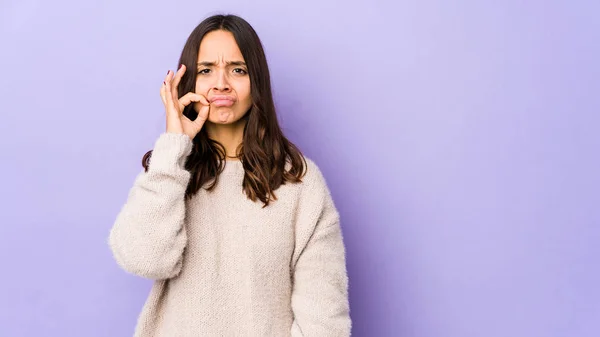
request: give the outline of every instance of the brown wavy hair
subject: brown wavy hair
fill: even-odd
[[[274,191],[287,182],[296,183],[301,182],[307,166],[305,158],[297,147],[285,137],[279,125],[272,95],[268,65],[262,44],[256,32],[248,22],[236,15],[215,15],[205,19],[192,31],[183,48],[179,62],[186,65],[186,71],[181,80],[178,89],[179,98],[189,92],[195,92],[197,61],[200,43],[207,33],[217,30],[224,30],[232,33],[247,64],[251,87],[252,106],[243,118],[247,119],[243,134],[243,140],[236,152],[244,167],[243,190],[250,200],[254,201],[258,199],[264,203],[263,208],[269,205],[270,201],[277,200]],[[185,167],[192,175],[186,190],[185,197],[190,198],[203,187],[210,191],[216,186],[220,174],[225,167],[226,155],[224,146],[215,140],[209,138],[204,126],[193,140],[193,148],[185,163]],[[193,121],[199,115],[194,109],[194,104],[189,104],[182,113]],[[150,164],[152,149],[141,158],[143,166],[146,172]],[[286,171],[288,161],[290,165]]]

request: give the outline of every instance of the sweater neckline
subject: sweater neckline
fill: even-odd
[[[241,175],[243,176],[245,172],[244,169],[243,164],[241,160],[226,160],[225,162],[225,166],[221,174]]]

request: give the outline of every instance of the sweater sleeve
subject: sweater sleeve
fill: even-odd
[[[193,142],[186,134],[162,133],[156,141],[149,164],[148,171],[139,173],[110,231],[108,243],[118,265],[127,272],[150,279],[166,279],[176,276],[181,269],[183,252],[188,240],[184,224],[185,212],[185,192],[191,175],[185,168],[185,161],[191,152]]]
[[[340,223],[340,218],[323,177],[315,163],[309,162],[309,172],[306,177],[306,189],[303,193],[298,217],[297,232],[297,243],[293,258],[293,285],[291,302],[294,318],[291,329],[291,337],[333,336],[337,337],[350,336],[351,322],[348,295],[348,280],[346,268],[345,250]]]

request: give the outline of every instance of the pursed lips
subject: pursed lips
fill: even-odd
[[[231,96],[227,95],[215,95],[210,99],[210,103],[215,105],[216,106],[232,106],[235,102],[235,98]]]

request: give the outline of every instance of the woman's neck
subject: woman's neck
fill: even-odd
[[[225,147],[227,160],[231,160],[236,159],[236,150],[243,140],[243,132],[246,122],[243,118],[236,122],[231,124],[216,124],[206,120],[204,127],[206,128],[207,134],[213,140],[217,141]]]

